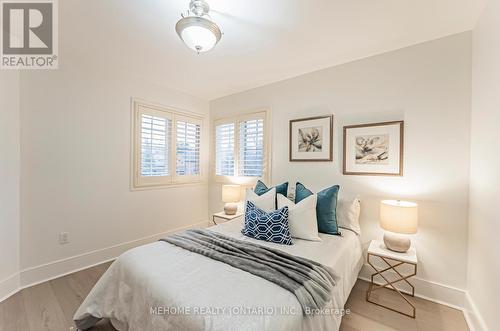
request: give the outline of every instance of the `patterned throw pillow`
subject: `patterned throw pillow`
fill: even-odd
[[[258,208],[251,202],[247,200],[245,216],[245,225],[242,233],[247,236],[256,239],[281,244],[292,245],[291,235],[289,229],[288,218],[289,210],[287,206],[272,212],[268,213]]]

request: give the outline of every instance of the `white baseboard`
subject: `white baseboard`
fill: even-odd
[[[0,302],[6,299],[20,290],[38,284],[97,265],[113,260],[120,255],[129,249],[155,241],[173,233],[192,228],[207,227],[209,221],[205,221],[194,224],[170,230],[165,232],[156,234],[131,241],[73,256],[22,270],[17,274],[11,276],[5,280],[0,282]]]
[[[21,270],[20,275],[20,281],[22,289],[28,287],[75,272],[103,263],[113,260],[120,255],[129,249],[155,241],[173,233],[192,228],[201,227],[206,227],[208,223],[206,220],[202,222],[156,234],[102,249],[100,249],[52,262],[45,264]]]
[[[6,299],[17,292],[19,290],[20,284],[20,275],[19,273],[15,273],[5,279],[0,281],[0,302],[4,301]]]
[[[465,318],[469,327],[470,331],[488,331],[488,328],[484,320],[478,310],[468,291],[466,294],[466,306],[464,312]]]
[[[418,277],[411,278],[411,282],[415,287],[415,296],[460,310],[464,310],[465,306],[465,301],[466,291],[462,289],[457,288],[420,278]],[[366,281],[370,281],[370,277],[374,270],[367,264],[365,264],[362,269],[358,278]],[[397,288],[407,289],[404,285]],[[391,273],[387,272],[388,277],[391,277]],[[394,276],[396,275],[393,271]]]

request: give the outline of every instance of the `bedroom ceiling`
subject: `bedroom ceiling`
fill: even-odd
[[[213,20],[220,26],[224,33],[221,41],[212,51],[198,55],[187,48],[177,36],[174,27],[182,12],[188,8],[189,0],[103,0],[97,1],[75,0],[59,1],[61,65],[64,69],[64,56],[79,59],[81,65],[105,70],[118,69],[132,76],[207,99],[212,99],[335,65],[472,29],[487,0],[316,0],[209,0]]]

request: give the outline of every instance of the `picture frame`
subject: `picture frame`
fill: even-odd
[[[403,176],[404,156],[404,121],[391,121],[385,122],[345,126],[343,128],[343,175],[390,176]]]
[[[333,161],[333,127],[334,115],[319,116],[290,120],[289,125],[289,162],[329,162]]]

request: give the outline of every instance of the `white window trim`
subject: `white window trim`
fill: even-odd
[[[270,182],[271,176],[271,168],[270,123],[270,110],[262,110],[249,113],[245,113],[237,116],[222,118],[214,120],[212,129],[213,143],[213,150],[216,151],[216,127],[223,124],[233,123],[235,124],[234,135],[234,166],[235,176],[216,175],[216,156],[214,152],[212,160],[213,163],[211,169],[216,182],[225,184],[230,183],[236,183],[245,186],[253,185],[260,179],[266,182]],[[257,177],[239,176],[239,171],[240,123],[252,119],[264,119],[264,171],[262,177]]]
[[[205,176],[203,166],[204,155],[203,151],[204,129],[204,124],[205,117],[199,114],[179,109],[150,102],[136,98],[131,98],[131,105],[131,191],[136,190],[155,189],[184,186],[202,183],[205,181]],[[140,176],[141,163],[141,134],[140,136],[141,115],[145,112],[140,110],[147,107],[147,113],[155,114],[164,117],[172,119],[171,130],[170,149],[169,176],[151,177],[144,177]],[[176,174],[176,136],[175,132],[177,120],[183,120],[200,125],[200,174],[191,176],[180,176]]]

